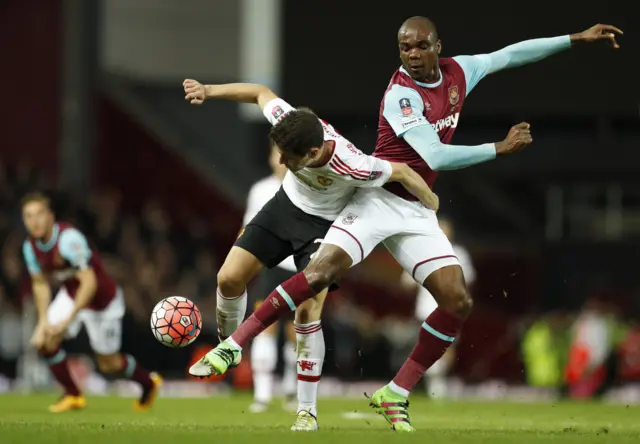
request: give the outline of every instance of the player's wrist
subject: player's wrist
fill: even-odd
[[[579,33],[571,34],[569,36],[571,44],[573,45],[584,41],[584,37],[582,32]]]
[[[214,97],[215,93],[214,89],[215,85],[203,85],[204,92],[204,96],[203,100],[206,100],[211,98]]]

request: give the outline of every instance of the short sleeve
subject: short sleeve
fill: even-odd
[[[33,247],[29,241],[25,241],[23,245],[23,255],[28,271],[30,275],[36,275],[42,272],[40,265],[37,260]]]
[[[276,125],[286,114],[296,109],[281,98],[277,98],[270,101],[265,105],[263,109],[263,113],[265,117],[272,125]]]
[[[424,106],[423,99],[417,91],[411,88],[395,84],[386,92],[384,99],[383,115],[390,125],[398,137],[402,137],[409,129],[428,124],[428,122],[424,116]]]
[[[92,253],[85,236],[76,229],[68,229],[61,232],[58,242],[58,249],[62,257],[68,261],[73,267],[82,270],[88,269],[90,266],[90,261]]]
[[[491,59],[489,55],[485,54],[480,55],[464,56],[457,56],[452,58],[462,69],[464,73],[466,82],[466,95],[468,96],[472,90],[484,77],[490,73],[491,63]]]
[[[350,146],[351,153],[347,156],[335,153],[330,162],[331,168],[344,179],[352,183],[353,186],[360,187],[379,187],[384,185],[389,179],[392,173],[392,168],[390,162],[363,153],[351,145]]]

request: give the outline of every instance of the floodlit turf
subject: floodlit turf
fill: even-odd
[[[446,403],[432,403],[418,397],[410,406],[414,424],[419,430],[413,435],[400,435],[392,432],[383,419],[372,414],[365,400],[323,400],[320,405],[320,431],[316,433],[295,433],[288,430],[294,418],[292,414],[282,411],[278,402],[268,413],[252,414],[247,409],[250,399],[245,395],[228,398],[192,399],[160,399],[151,413],[134,413],[131,408],[132,400],[120,398],[90,398],[88,407],[82,411],[60,414],[48,414],[45,408],[54,396],[0,396],[0,443],[121,444],[167,444],[190,443],[225,444],[251,443],[306,444],[318,443],[342,444],[405,442],[426,444],[519,443],[640,443],[640,410],[636,407],[589,404],[568,404]]]

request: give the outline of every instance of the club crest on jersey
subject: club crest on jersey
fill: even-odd
[[[408,116],[414,113],[409,99],[407,98],[403,98],[401,99],[400,99],[399,103],[401,110],[403,116]]]
[[[317,178],[317,182],[321,185],[325,187],[326,187],[330,186],[333,182],[333,180],[327,177],[323,176],[318,176]]]
[[[449,92],[449,96],[450,104],[454,106],[455,105],[459,102],[459,95],[457,86],[453,86],[448,89]]]
[[[284,113],[283,109],[279,106],[273,107],[272,114],[275,119],[277,119],[284,114]]]
[[[347,214],[347,215],[342,218],[342,223],[346,225],[351,225],[355,221],[358,216],[354,214],[350,213]]]

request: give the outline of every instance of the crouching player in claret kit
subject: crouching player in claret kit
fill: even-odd
[[[23,254],[32,282],[32,292],[37,311],[38,322],[31,341],[46,360],[54,377],[64,389],[64,394],[58,402],[50,406],[49,410],[55,413],[84,408],[86,401],[70,373],[67,363],[67,355],[60,345],[64,338],[77,335],[81,326],[85,326],[98,368],[104,374],[121,375],[140,384],[142,388],[142,395],[135,405],[137,410],[145,410],[150,407],[162,382],[160,376],[143,369],[133,356],[120,354],[123,316],[126,310],[123,293],[106,271],[98,252],[90,247],[84,235],[71,225],[56,221],[48,198],[39,192],[24,196],[22,203],[22,214],[28,237],[23,246]],[[51,281],[61,286],[55,298],[51,299]]]

